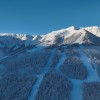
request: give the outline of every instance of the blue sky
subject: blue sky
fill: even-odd
[[[37,34],[45,34],[51,31],[60,29],[68,27],[73,25],[74,26],[82,27],[89,26],[99,26],[100,24],[100,0],[0,0],[0,33],[3,32],[14,33],[18,33]]]

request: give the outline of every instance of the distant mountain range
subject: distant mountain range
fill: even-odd
[[[100,45],[100,27],[95,26],[91,27],[78,28],[74,26],[72,26],[70,27],[65,29],[57,30],[59,31],[54,31],[45,35],[32,35],[20,34],[0,33],[0,48],[7,48],[16,49],[23,45],[24,46],[28,47],[29,46],[33,46],[35,45],[40,46],[38,45],[44,46],[57,45],[72,44],[78,43],[79,44],[87,44]]]

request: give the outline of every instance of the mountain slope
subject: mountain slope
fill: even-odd
[[[11,34],[5,33],[7,34],[1,33],[0,36],[0,100],[100,100],[100,38],[93,33],[88,30],[85,28],[78,28],[73,26],[66,29],[58,30],[59,31],[54,31],[45,35],[37,35],[15,34]]]

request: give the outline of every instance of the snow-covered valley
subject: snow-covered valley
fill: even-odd
[[[73,26],[66,29],[58,30],[59,31],[54,31],[45,35],[39,35],[41,36],[36,35],[16,34],[0,33],[0,100],[100,100],[100,27],[92,27],[78,28]]]

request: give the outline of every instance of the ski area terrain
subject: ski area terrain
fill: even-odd
[[[0,100],[100,100],[100,27],[96,26],[79,28],[74,26],[71,26],[71,27],[52,32],[45,35],[30,35],[24,34],[4,33],[0,33]]]

